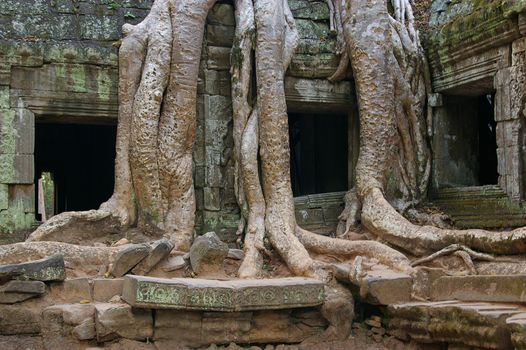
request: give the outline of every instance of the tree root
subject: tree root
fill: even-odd
[[[479,253],[465,246],[458,244],[453,244],[436,252],[426,257],[421,258],[412,262],[411,264],[413,267],[426,263],[443,256],[455,253],[466,253],[469,259],[469,263],[465,254],[459,255],[466,263],[470,269],[473,264],[471,258],[479,260],[488,261],[495,261],[495,257],[491,255],[487,254]]]
[[[408,258],[403,254],[396,250],[391,248],[384,244],[374,241],[351,241],[334,238],[330,238],[312,233],[297,226],[296,233],[301,242],[307,249],[320,254],[332,254],[351,257],[356,256],[363,256],[377,259],[378,261],[394,270],[410,274],[414,271]]]

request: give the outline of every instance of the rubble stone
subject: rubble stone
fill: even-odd
[[[134,340],[144,340],[153,336],[153,317],[150,310],[134,309],[129,305],[125,304],[105,303],[95,304],[95,320],[97,339],[100,343],[121,337]]]
[[[140,275],[144,275],[152,270],[160,261],[168,256],[174,247],[173,243],[167,239],[164,239],[157,241],[153,244],[152,249],[149,253],[147,257],[137,264],[132,270],[133,274]]]
[[[110,273],[115,277],[122,277],[131,270],[142,260],[147,257],[150,251],[150,247],[145,244],[134,244],[124,249],[117,254]]]
[[[222,264],[225,258],[227,257],[229,249],[227,244],[221,241],[217,235],[213,232],[210,232],[195,239],[190,249],[190,261],[193,271],[198,274],[204,272],[212,270],[217,270]]]

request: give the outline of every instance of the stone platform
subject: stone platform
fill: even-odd
[[[122,298],[133,307],[138,308],[215,311],[230,312],[300,308],[321,305],[324,300],[324,284],[318,280],[302,278],[285,278],[261,280],[243,280],[223,281],[199,279],[189,279],[181,278],[167,279],[128,275],[124,279]]]
[[[387,308],[390,319],[388,332],[403,340],[413,340],[420,343],[439,343],[481,349],[526,349],[526,307],[512,304],[477,302],[442,301],[440,302],[416,302],[392,305]]]

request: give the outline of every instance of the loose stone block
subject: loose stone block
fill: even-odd
[[[168,256],[174,247],[174,244],[170,241],[166,239],[162,239],[154,243],[152,249],[146,258],[142,260],[139,264],[132,269],[133,274],[139,275],[143,275],[151,271],[160,261]]]
[[[271,309],[285,309],[321,305],[324,300],[324,284],[315,279],[295,278],[285,278],[266,280],[245,280],[223,281],[179,278],[173,279],[164,279],[129,275],[124,278],[123,299],[135,308],[160,308],[233,312],[240,311]]]
[[[509,302],[522,303],[526,302],[526,295],[524,292],[526,289],[526,275],[478,275],[474,276],[447,276],[439,278],[434,282],[431,291],[431,296],[432,300],[447,300],[478,301]]]
[[[217,235],[214,232],[210,232],[195,239],[190,249],[190,261],[193,271],[199,274],[200,273],[212,270],[217,270],[222,264],[225,258],[227,257],[229,248],[227,244],[221,241]]]
[[[111,274],[115,277],[121,277],[127,273],[132,269],[142,260],[148,256],[151,248],[145,244],[136,244],[128,247],[119,252],[116,257],[111,270]]]
[[[120,337],[136,340],[144,340],[153,336],[153,319],[151,311],[147,310],[132,310],[131,306],[126,304],[114,304],[104,303],[95,305],[95,313],[97,340],[102,342],[114,339]]]
[[[46,289],[44,283],[40,281],[23,281],[13,280],[0,287],[0,291],[8,293],[18,293],[39,294],[44,294]]]
[[[30,262],[16,264],[4,265],[0,266],[0,277],[5,276],[15,278],[19,280],[53,281],[62,281],[66,278],[64,262],[63,256],[60,254],[54,254],[53,256]]]

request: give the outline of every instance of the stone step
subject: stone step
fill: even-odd
[[[475,275],[473,276],[451,276],[441,277],[434,281],[431,290],[431,300],[443,300],[480,301],[495,302],[526,303],[526,275]]]
[[[155,278],[131,275],[124,276],[123,292],[122,298],[135,308],[196,310],[213,311],[224,311],[228,312],[257,310],[280,309],[286,309],[315,306],[322,304],[324,300],[324,284],[318,280],[303,278],[284,278],[265,280],[245,280],[223,281],[200,279],[175,278],[171,279]]]
[[[484,349],[504,349],[523,348],[526,325],[526,308],[520,305],[478,302],[465,302],[449,300],[440,302],[417,302],[392,305],[387,308],[390,319],[388,328],[390,333],[403,340],[411,339],[418,342],[427,343],[436,343],[440,342]]]

